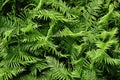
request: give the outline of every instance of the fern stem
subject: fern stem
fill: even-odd
[[[43,0],[40,0],[38,6],[34,9],[37,10],[41,9],[42,4]]]
[[[55,21],[51,21],[49,30],[48,31],[46,39],[48,39],[50,36],[52,32],[52,28],[54,27],[55,23]]]

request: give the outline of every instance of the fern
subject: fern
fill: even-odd
[[[100,80],[107,80],[112,79],[119,80],[120,68],[120,41],[119,37],[120,31],[119,25],[120,17],[119,7],[120,1],[118,0],[62,0],[1,0],[0,3],[0,80]]]

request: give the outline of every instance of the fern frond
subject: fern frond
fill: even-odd
[[[58,63],[60,62],[55,59],[51,57],[47,57],[46,59],[47,59],[48,66],[50,67],[51,75],[52,77],[50,78],[54,79],[65,80],[69,80],[70,78],[69,77],[70,73],[68,71],[62,63]]]
[[[40,76],[41,78],[41,73],[46,70],[46,72],[48,68],[49,70],[49,66],[43,61],[45,60],[41,60],[41,61],[33,64],[36,64],[30,67],[30,71],[29,75],[36,76],[37,78],[37,75],[40,75],[39,78]]]
[[[8,17],[0,16],[0,35],[8,30],[12,30],[13,29],[12,25],[13,27],[13,22],[10,21]]]
[[[19,67],[11,68],[5,67],[4,68],[0,68],[0,79],[3,80],[7,80],[11,79],[15,76],[25,70],[23,69],[25,68]]]
[[[11,49],[11,51],[9,51],[9,53],[8,53],[3,57],[3,59],[2,59],[0,64],[1,66],[6,66],[7,67],[8,66],[8,67],[20,67],[20,65],[26,65],[30,63],[33,63],[39,61],[39,59],[30,55],[28,53],[19,50],[18,48],[15,48],[15,49]],[[16,51],[17,50],[17,51]],[[13,52],[12,52],[13,51]]]
[[[118,41],[115,39],[111,39],[113,40],[110,40],[106,42],[104,42],[100,41],[96,42],[97,47],[103,50],[106,50],[110,48],[112,46],[110,45],[117,44]]]
[[[114,38],[114,37],[117,33],[118,29],[117,28],[113,28],[113,29],[109,31],[104,31],[100,33],[102,34],[98,35],[98,36],[103,39],[103,42],[106,38],[110,39]]]
[[[98,79],[96,75],[95,71],[86,70],[84,71],[82,76],[84,76],[80,79],[83,80],[97,80]]]
[[[83,36],[84,35],[84,31],[78,32],[79,33],[74,33],[67,27],[66,27],[61,31],[60,31],[53,36],[58,37],[62,37],[66,36],[64,37],[69,36],[74,37]]]
[[[37,15],[34,16],[38,16],[40,18],[44,18],[42,19],[47,20],[49,18],[53,20],[59,21],[57,20],[62,21],[68,22],[75,21],[73,19],[75,18],[70,18],[68,19],[64,17],[64,15],[56,11],[51,10],[47,10],[43,9],[44,10],[40,10],[37,14]]]
[[[99,64],[106,63],[104,64],[109,64],[114,66],[115,65],[119,65],[120,64],[120,60],[118,59],[112,58],[105,52],[99,49],[95,51],[94,50],[87,53],[90,58],[91,58],[93,62],[99,62]],[[101,64],[101,66],[102,66],[102,65]]]
[[[47,3],[45,4],[49,4],[47,5],[52,4],[52,7],[56,9],[56,10],[60,10],[60,13],[61,11],[64,15],[65,13],[67,17],[71,17],[73,15],[69,13],[71,13],[70,7],[67,6],[66,2],[64,2],[61,0],[46,0]]]
[[[98,25],[103,24],[103,25],[107,25],[111,15],[114,9],[114,5],[112,4],[110,5],[109,6],[109,10],[108,8],[109,12],[107,14],[100,18],[99,22],[98,20]]]

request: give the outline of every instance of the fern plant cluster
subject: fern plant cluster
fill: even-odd
[[[0,80],[120,80],[120,22],[120,0],[1,0],[0,3]]]

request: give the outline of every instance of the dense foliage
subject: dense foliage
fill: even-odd
[[[120,80],[120,10],[120,0],[0,0],[0,80]]]

